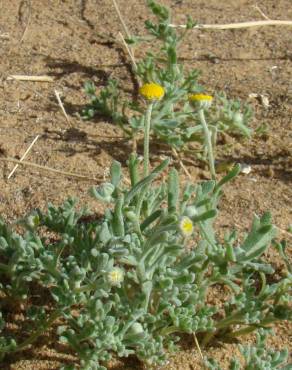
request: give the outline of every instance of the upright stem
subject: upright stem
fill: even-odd
[[[205,118],[204,111],[205,110],[201,108],[198,113],[199,113],[199,118],[203,128],[204,132],[205,140],[207,148],[208,153],[209,167],[211,174],[212,179],[215,180],[216,178],[215,168],[214,163],[214,159],[212,145],[210,132],[207,125]]]
[[[148,174],[149,172],[149,143],[150,137],[151,117],[153,105],[153,102],[152,102],[148,105],[145,118],[144,138],[144,176],[145,178]]]

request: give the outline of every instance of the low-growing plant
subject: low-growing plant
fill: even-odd
[[[154,136],[175,149],[186,150],[190,144],[195,142],[203,146],[203,150],[196,154],[200,157],[205,158],[207,145],[201,118],[199,113],[200,109],[189,104],[188,95],[203,93],[204,88],[198,84],[197,80],[199,73],[197,69],[186,72],[178,56],[178,48],[186,33],[193,28],[196,23],[188,17],[186,29],[182,32],[171,26],[171,15],[169,10],[154,1],[150,0],[146,3],[157,19],[157,23],[147,20],[144,25],[149,36],[141,37],[134,36],[126,40],[132,47],[142,42],[152,46],[144,58],[137,62],[137,67],[133,67],[133,72],[141,85],[153,82],[162,86],[166,92],[164,98],[153,107],[151,129]],[[95,85],[89,81],[85,85],[85,91],[91,101],[83,112],[84,119],[90,119],[97,115],[105,117],[121,127],[126,135],[136,141],[145,126],[143,102],[139,99],[131,101],[121,95],[119,88],[121,83],[116,80],[110,80],[97,96]],[[252,130],[247,126],[252,114],[252,109],[247,105],[235,100],[228,100],[223,92],[215,95],[214,102],[206,115],[206,119],[212,138],[212,145],[215,146],[217,134],[221,132],[234,133],[250,137]]]
[[[267,348],[266,343],[267,334],[267,330],[260,329],[257,333],[257,340],[255,345],[247,345],[249,346],[238,345],[243,358],[243,364],[238,358],[234,358],[230,363],[229,370],[289,370],[292,368],[292,364],[287,364],[288,356],[288,350],[277,351],[273,349]],[[213,359],[207,359],[205,365],[210,370],[223,370]]]
[[[238,175],[241,166],[237,165],[218,182],[215,175],[210,129],[205,121],[209,115],[212,97],[204,94],[188,95],[188,106],[197,110],[207,149],[212,180],[196,184],[182,184],[175,168],[167,170],[171,160],[167,159],[151,170],[149,153],[150,131],[158,113],[163,107],[168,91],[166,87],[153,82],[146,82],[139,91],[147,105],[141,112],[144,130],[143,172],[140,171],[140,161],[136,153],[131,154],[128,161],[129,184],[119,162],[115,161],[110,168],[110,181],[91,189],[91,195],[105,206],[105,211],[98,217],[85,208],[76,210],[76,201],[70,199],[58,208],[49,204],[47,212],[37,210],[19,222],[17,228],[23,227],[22,234],[0,221],[0,292],[1,296],[0,335],[0,360],[7,354],[23,350],[34,343],[45,332],[56,328],[60,341],[67,343],[78,357],[79,365],[65,365],[62,369],[104,370],[112,356],[124,357],[134,355],[149,366],[165,363],[167,351],[176,348],[181,333],[194,334],[203,347],[215,340],[232,339],[272,325],[280,320],[291,320],[291,269],[286,251],[286,243],[274,241],[276,233],[269,213],[254,217],[249,233],[239,237],[235,231],[228,232],[223,238],[214,226],[224,185]],[[25,338],[21,341],[7,326],[13,306],[25,312]],[[274,268],[264,257],[270,246],[275,248],[286,267],[277,279],[273,278]],[[258,342],[258,351],[250,348],[244,351],[247,358],[253,358],[263,365],[267,357],[259,350],[263,342]],[[215,304],[211,298],[213,292],[223,290],[221,305]],[[278,365],[285,355],[269,353],[273,364]],[[38,304],[34,298],[35,290],[45,301]]]
[[[0,341],[0,352],[2,356],[6,353],[22,350],[32,343],[58,319],[60,340],[68,343],[78,356],[82,369],[106,369],[106,363],[114,353],[122,358],[134,354],[147,364],[163,363],[166,357],[166,349],[172,349],[177,342],[179,333],[195,333],[200,335],[202,345],[206,345],[215,337],[220,339],[237,337],[291,316],[288,304],[292,277],[289,273],[276,281],[269,283],[267,277],[275,273],[272,265],[266,262],[263,256],[275,234],[269,215],[255,216],[251,230],[240,242],[234,232],[226,235],[224,241],[220,242],[212,225],[218,213],[217,206],[222,190],[222,186],[239,172],[238,166],[219,182],[207,181],[199,185],[188,184],[181,189],[177,171],[171,168],[167,181],[159,180],[170,161],[166,160],[145,177],[139,178],[138,158],[133,154],[129,160],[130,186],[123,185],[121,167],[117,161],[111,166],[111,181],[91,190],[97,200],[105,203],[108,207],[102,218],[84,221],[85,210],[76,212],[73,201],[68,201],[61,207],[50,206],[48,212],[37,211],[21,223],[27,231],[22,237],[2,222],[0,230],[0,265],[2,304],[1,329],[5,328],[5,300],[20,300],[26,304],[31,333],[22,343],[5,332]],[[37,284],[40,290],[50,292],[52,303],[47,308],[31,304],[30,294],[32,284]],[[214,287],[226,288],[222,308],[208,302],[208,296]]]

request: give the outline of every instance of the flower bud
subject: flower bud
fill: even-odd
[[[133,222],[136,222],[137,220],[137,215],[132,211],[130,211],[126,213],[126,215],[127,219],[128,219]]]
[[[232,118],[233,118],[234,123],[238,125],[243,125],[244,123],[243,115],[242,113],[238,111],[239,112],[235,112]]]
[[[143,327],[140,323],[136,322],[130,327],[130,330],[129,330],[131,334],[137,335],[138,334],[142,334],[144,331]]]
[[[185,212],[184,212],[187,217],[192,218],[198,215],[198,211],[196,207],[194,206],[188,206],[185,210]]]
[[[36,214],[32,214],[34,215],[30,215],[27,219],[27,223],[29,227],[33,228],[37,227],[40,223],[40,220],[38,215]]]
[[[212,96],[203,94],[193,94],[189,95],[189,103],[193,106],[198,109],[207,109],[211,106],[213,98]]]

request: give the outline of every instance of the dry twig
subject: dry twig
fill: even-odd
[[[9,75],[7,78],[7,80],[13,80],[24,81],[41,82],[54,82],[54,80],[52,77],[44,75],[45,76],[38,76],[20,75]]]
[[[119,32],[119,35],[123,44],[129,55],[132,65],[132,66],[135,72],[137,70],[137,66],[134,55],[133,56],[132,50],[126,42],[121,32]],[[139,84],[139,81],[138,82]]]
[[[61,174],[66,176],[78,178],[82,180],[93,181],[98,181],[102,180],[98,178],[94,178],[87,176],[70,172],[59,170],[45,166],[44,166],[34,163],[23,161],[17,160],[13,158],[6,158],[0,157],[0,161],[16,163],[23,166],[29,166],[43,170],[59,174]]]
[[[112,0],[114,6],[118,16],[123,28],[125,33],[127,37],[127,38],[131,38],[131,35],[126,25],[125,21],[124,21],[118,6],[116,0]]]
[[[175,149],[173,148],[172,147],[172,151],[175,157],[179,162],[179,163],[186,175],[187,175],[189,179],[191,179],[191,175],[185,166],[179,155]]]
[[[39,139],[40,135],[37,135],[27,149],[21,158],[20,161],[21,162],[23,161],[38,139]],[[18,168],[19,164],[16,164],[15,166],[8,176],[8,180],[10,179],[16,170]]]
[[[135,59],[133,50],[126,42],[121,32],[119,32],[119,35],[121,39],[123,44],[127,51],[130,57],[134,71],[138,70],[137,69],[137,65]],[[118,6],[116,0],[112,0],[114,6],[125,33],[128,39],[129,38],[130,40],[131,36],[131,35],[122,16]]]
[[[262,15],[264,19],[269,20],[271,19],[267,16],[266,15],[259,7],[257,4],[254,6],[253,5],[254,9],[255,9]]]
[[[29,11],[28,15],[28,18],[26,24],[24,28],[23,33],[20,40],[19,39],[19,44],[21,44],[25,37],[30,23],[32,10],[31,1],[32,0],[29,0],[28,3],[28,10],[29,8],[28,13]]]
[[[0,36],[1,39],[6,39],[7,41],[10,37],[8,33],[1,33]]]
[[[196,336],[195,332],[193,332],[193,337],[197,348],[202,362],[203,367],[204,365],[204,358],[199,344]]]
[[[277,226],[276,225],[276,229],[281,233],[286,235],[286,236],[291,238],[292,237],[292,233]]]
[[[69,118],[66,112],[60,97],[60,93],[56,90],[54,90],[55,95],[59,105],[66,119],[67,123],[71,126],[71,123]]]
[[[210,30],[215,29],[221,30],[246,28],[264,26],[274,26],[278,25],[292,26],[292,21],[288,20],[272,20],[268,19],[270,20],[255,21],[251,21],[235,23],[225,24],[199,24],[193,27],[192,29],[194,30],[199,29],[199,30],[210,29]],[[186,25],[180,25],[170,24],[171,27],[178,28],[186,28]]]

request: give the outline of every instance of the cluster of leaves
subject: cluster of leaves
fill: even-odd
[[[229,368],[229,370],[290,370],[292,365],[291,363],[287,365],[288,353],[287,349],[280,351],[276,351],[272,349],[266,347],[267,330],[260,329],[257,334],[257,341],[255,345],[251,345],[245,346],[239,345],[239,348],[244,360],[244,364],[241,364],[239,360],[236,358],[231,361]],[[206,367],[211,370],[222,370],[220,366],[212,359],[208,359],[206,362]]]
[[[22,344],[3,331],[0,341],[0,354],[21,350],[31,343],[58,318],[62,321],[58,331],[61,340],[69,344],[79,357],[81,368],[103,370],[113,353],[123,358],[133,354],[148,365],[163,363],[166,357],[166,349],[173,349],[177,342],[179,333],[200,333],[205,345],[213,338],[235,337],[244,332],[250,332],[280,320],[292,318],[289,309],[291,278],[290,271],[277,281],[267,284],[267,277],[274,273],[273,267],[263,260],[263,256],[275,234],[269,215],[254,218],[251,230],[240,242],[234,232],[226,236],[223,242],[219,241],[213,226],[223,185],[237,174],[241,168],[237,167],[219,182],[207,181],[197,185],[188,184],[181,190],[177,171],[171,168],[167,182],[158,180],[168,164],[168,160],[164,161],[145,178],[139,179],[138,158],[134,154],[129,158],[130,187],[123,185],[121,167],[117,161],[111,166],[111,181],[93,189],[92,194],[99,201],[103,201],[108,207],[100,219],[89,218],[85,209],[77,212],[74,201],[69,200],[61,208],[50,205],[46,214],[38,210],[21,222],[27,231],[21,236],[1,222],[0,227],[0,293],[8,300],[25,302],[31,325],[31,334]],[[30,297],[32,284],[36,284],[42,292],[50,292],[52,302],[50,309],[32,304]],[[208,302],[208,294],[214,286],[226,287],[229,291],[223,308]],[[195,228],[191,239],[184,232],[182,222],[186,217],[190,220]],[[5,328],[6,311],[2,309],[1,330]],[[284,245],[278,245],[278,249],[286,259]]]
[[[175,28],[171,26],[171,16],[169,10],[153,1],[149,0],[148,6],[157,19],[157,24],[147,20],[145,26],[149,36],[145,37],[133,37],[127,41],[132,47],[142,41],[148,44],[160,45],[159,50],[148,51],[144,59],[138,62],[134,72],[136,77],[141,83],[154,82],[162,86],[166,92],[164,98],[154,106],[152,117],[152,129],[155,137],[173,147],[181,150],[185,148],[192,142],[197,142],[204,147],[205,143],[202,127],[198,118],[197,110],[190,106],[188,99],[189,94],[202,92],[204,88],[198,84],[197,79],[199,74],[198,70],[185,71],[178,58],[178,47],[186,33],[194,27],[195,23],[189,18],[185,30],[182,34]],[[85,85],[85,91],[91,101],[83,112],[84,118],[90,119],[97,115],[106,117],[122,128],[126,135],[133,138],[144,129],[144,109],[143,102],[138,100],[129,101],[121,96],[119,89],[119,82],[115,80],[110,80],[105,88],[97,96],[94,84],[88,81]],[[234,133],[249,137],[252,131],[247,125],[252,115],[252,110],[247,104],[242,105],[239,101],[228,100],[224,94],[217,94],[214,104],[208,112],[208,123],[215,143],[218,132]]]

